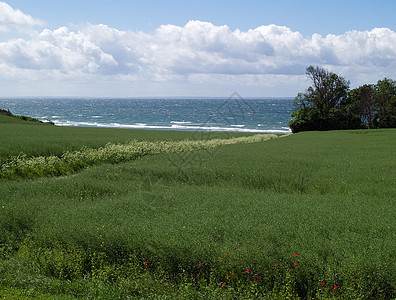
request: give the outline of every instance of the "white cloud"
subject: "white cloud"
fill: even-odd
[[[23,12],[18,9],[13,8],[6,3],[0,1],[0,31],[7,31],[11,27],[35,26],[39,25],[43,25],[43,22],[23,13]]]
[[[91,77],[92,84],[96,81],[126,81],[157,82],[203,86],[203,82],[225,86],[269,86],[269,83],[279,88],[291,81],[294,87],[304,82],[305,68],[309,65],[324,65],[334,72],[339,72],[353,83],[358,84],[375,81],[384,76],[396,78],[396,32],[386,28],[376,28],[370,31],[351,31],[341,35],[332,35],[322,36],[317,34],[307,38],[285,26],[267,25],[246,31],[232,30],[227,26],[216,26],[210,23],[198,21],[190,21],[184,26],[164,25],[151,33],[123,31],[103,25],[86,25],[76,32],[64,27],[51,31],[47,29],[32,35],[30,39],[15,39],[0,43],[0,69],[11,78],[27,76],[40,79],[51,78],[66,79],[84,82]],[[23,17],[18,21],[22,24]]]

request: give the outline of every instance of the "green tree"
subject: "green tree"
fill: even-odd
[[[376,127],[381,128],[396,128],[396,81],[390,79],[384,78],[383,80],[379,80],[375,87],[375,98],[377,109],[373,122]]]
[[[375,93],[376,86],[371,84],[366,84],[350,91],[349,96],[349,102],[354,108],[356,112],[360,117],[361,126],[364,128],[375,128],[374,121],[374,115],[376,114],[377,108]]]
[[[293,102],[295,109],[291,115],[293,119],[288,123],[293,133],[301,131],[314,130],[322,130],[341,129],[346,126],[355,127],[360,125],[360,119],[359,121],[350,103],[348,103],[349,82],[342,77],[323,68],[318,66],[317,67],[309,66],[306,70],[306,74],[311,79],[312,84],[305,93],[299,93]]]

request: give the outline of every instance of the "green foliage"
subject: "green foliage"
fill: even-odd
[[[315,68],[311,66],[307,68],[307,74],[313,83],[304,94],[299,93],[294,101],[295,110],[291,115],[293,119],[288,123],[293,133],[301,131],[326,130],[348,128],[359,128],[355,126],[356,120],[351,113],[350,109],[346,109],[349,87],[349,83],[343,78],[320,67]]]
[[[385,78],[383,80],[379,80],[375,88],[375,92],[376,112],[374,118],[374,125],[378,128],[396,128],[396,81]]]
[[[376,110],[375,89],[374,85],[365,84],[365,85],[359,87],[350,91],[349,96],[349,102],[353,105],[355,110],[360,117],[361,121],[362,127],[369,128],[371,129],[376,127],[374,124],[374,117]]]
[[[344,78],[340,77],[334,73],[329,72],[323,68],[310,66],[307,69],[307,74],[313,83],[313,87],[311,86],[308,88],[307,93],[303,96],[318,110],[320,118],[327,118],[331,111],[341,104],[347,98],[347,94],[349,89],[349,83]]]
[[[304,94],[299,93],[294,101],[295,111],[291,114],[292,120],[288,123],[293,133],[303,131],[326,130],[348,129],[371,128],[396,128],[396,82],[388,79],[381,80],[375,85],[364,85],[358,88],[349,91],[349,83],[343,78],[320,67],[315,68],[311,66],[307,68],[307,74],[313,83]]]

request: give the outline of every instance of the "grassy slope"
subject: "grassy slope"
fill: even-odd
[[[18,117],[13,115],[9,115],[3,111],[1,109],[0,111],[0,123],[3,127],[4,124],[27,124],[31,125],[38,124],[44,125],[43,124],[37,121],[37,122],[26,120],[24,120]]]
[[[91,251],[104,251],[114,260],[119,260],[128,253],[139,253],[141,260],[158,263],[169,273],[199,273],[199,262],[213,267],[214,280],[220,286],[227,273],[232,276],[227,284],[236,285],[247,268],[251,269],[251,277],[259,276],[259,283],[264,285],[277,263],[287,275],[294,262],[298,263],[301,285],[310,285],[305,289],[320,292],[320,282],[341,287],[338,291],[346,294],[359,291],[378,296],[381,288],[391,294],[396,287],[394,250],[396,246],[396,228],[394,200],[396,196],[396,137],[396,130],[374,130],[312,133],[303,133],[284,138],[261,143],[223,146],[219,149],[180,154],[167,154],[142,158],[132,163],[95,167],[71,177],[23,181],[0,182],[2,227],[8,229],[0,234],[2,240],[12,243],[24,240],[45,247],[61,242],[67,249],[87,249]],[[25,288],[27,283],[7,272],[9,264],[3,264],[2,270],[9,282]],[[227,263],[218,259],[228,253]],[[160,133],[144,132],[148,136]],[[172,293],[164,287],[162,293]],[[38,286],[45,286],[44,282],[38,282]],[[93,130],[80,128],[81,132]],[[328,291],[327,297],[335,296]]]

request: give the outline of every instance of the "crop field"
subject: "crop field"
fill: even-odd
[[[299,133],[287,136],[232,134],[213,134],[85,128],[60,128],[51,125],[3,122],[0,126],[2,174],[0,184],[0,295],[6,298],[77,299],[233,299],[391,299],[396,297],[396,130],[366,130]],[[52,160],[62,163],[63,168],[46,173]],[[73,160],[67,158],[72,154],[78,156],[79,163],[71,167]],[[144,150],[142,155],[130,155],[137,148]],[[31,162],[41,160],[45,168]],[[22,169],[24,163],[30,163],[33,167]]]

